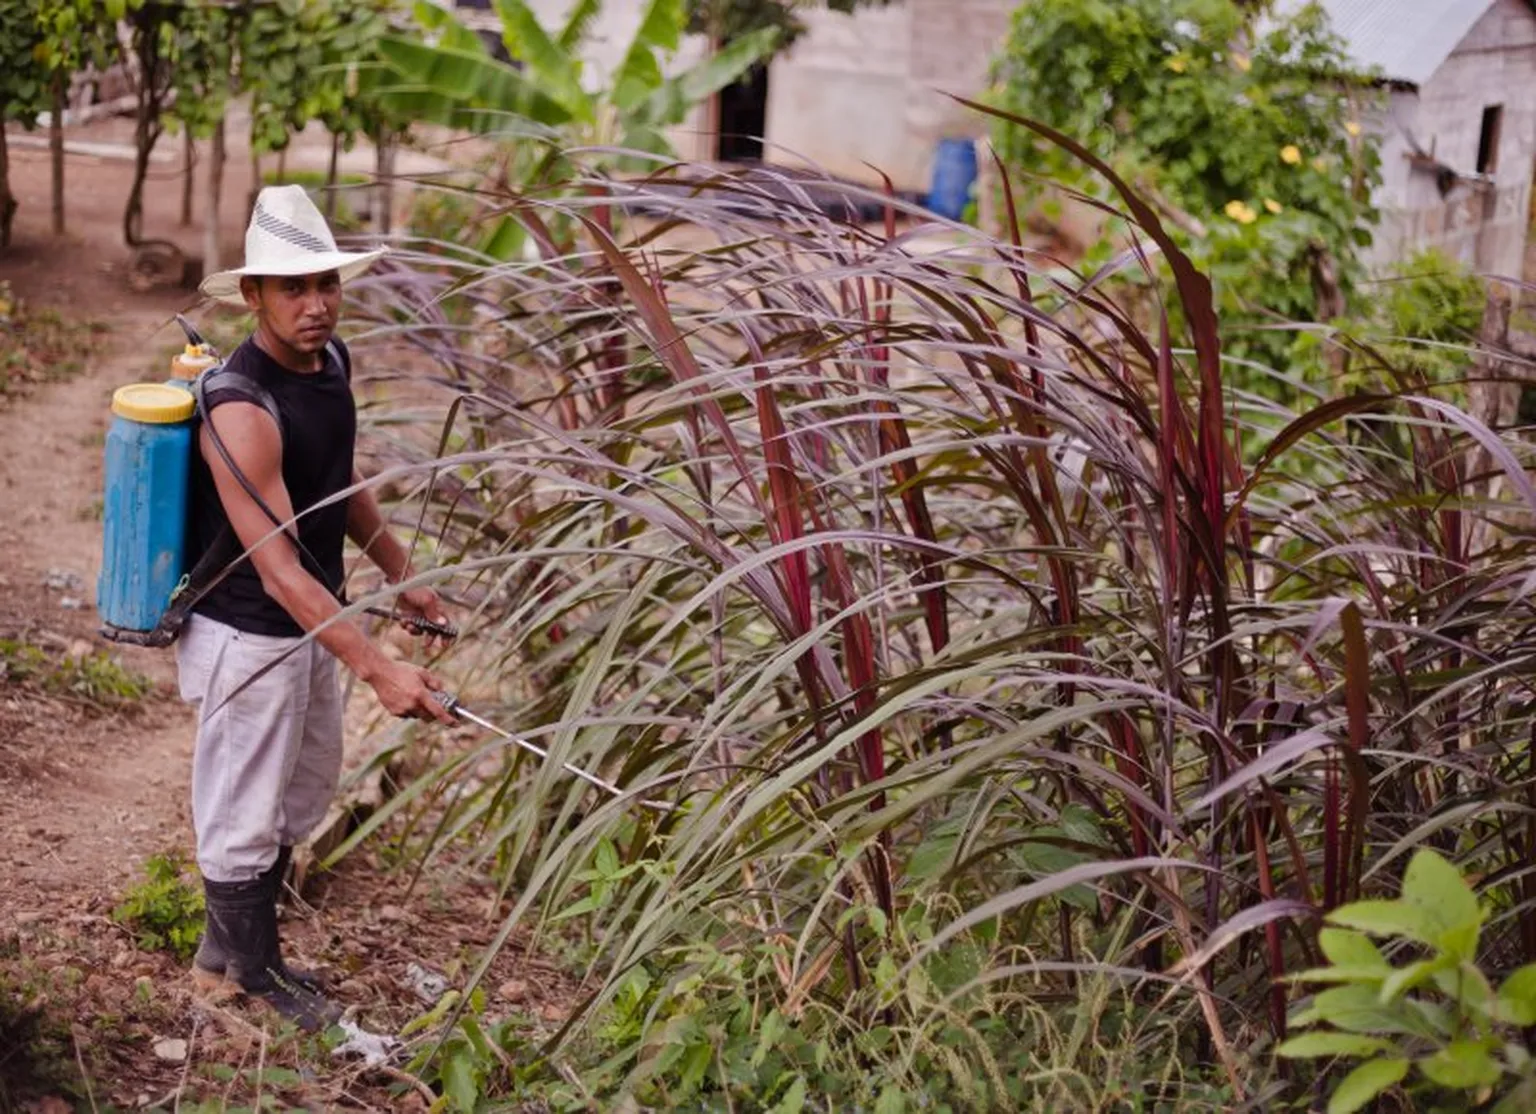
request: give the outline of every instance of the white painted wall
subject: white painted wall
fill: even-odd
[[[936,142],[944,136],[982,136],[988,130],[984,119],[947,99],[945,92],[974,97],[984,89],[991,56],[1004,39],[1015,0],[899,0],[886,8],[864,8],[851,15],[814,10],[804,13],[809,32],[770,65],[766,158],[773,163],[817,165],[833,173],[873,185],[881,183],[877,169],[887,172],[899,189],[927,190]]]
[[[1498,0],[1433,75],[1415,92],[1394,92],[1389,115],[1383,123],[1383,180],[1378,202],[1384,213],[1370,259],[1379,266],[1404,256],[1421,246],[1435,245],[1480,271],[1519,278],[1523,263],[1533,173],[1536,169],[1536,12],[1526,0]],[[1460,182],[1448,195],[1440,195],[1433,173],[1410,164],[1408,135],[1443,163],[1462,173],[1474,172],[1484,107],[1497,104],[1504,106],[1496,172],[1490,188]]]

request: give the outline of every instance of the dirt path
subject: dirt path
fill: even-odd
[[[141,861],[181,839],[189,823],[184,788],[189,759],[190,723],[186,710],[168,696],[174,672],[169,652],[131,651],[120,654],[126,665],[158,681],[161,692],[130,718],[53,733],[46,705],[22,718],[50,745],[29,777],[0,785],[0,844],[13,850],[0,858],[0,908],[12,907],[19,916],[44,912],[48,895],[66,894],[86,907],[108,894],[120,893]],[[100,565],[99,505],[102,465],[101,438],[108,424],[110,392],[123,383],[146,377],[145,355],[166,307],[152,304],[107,320],[106,349],[80,378],[51,387],[0,414],[0,520],[7,524],[0,550],[0,573],[11,583],[11,626],[30,631],[30,642],[63,641],[76,648],[91,635],[95,579]]]

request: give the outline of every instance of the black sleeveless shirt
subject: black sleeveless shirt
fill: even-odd
[[[260,384],[274,399],[281,417],[282,476],[297,516],[299,538],[318,563],[318,570],[302,557],[304,567],[340,599],[344,573],[343,557],[348,504],[342,500],[309,513],[303,512],[351,485],[357,414],[350,386],[350,355],[339,340],[333,342],[340,361],[327,349],[322,370],[307,374],[286,369],[248,338],[231,355],[226,365]],[[248,559],[244,560],[194,607],[195,612],[251,634],[298,638],[305,632],[263,588],[258,573]],[[205,458],[197,450],[193,453],[187,564],[191,568],[220,535],[229,522]],[[205,401],[210,412],[227,401],[260,402],[236,387],[227,385],[208,393]]]

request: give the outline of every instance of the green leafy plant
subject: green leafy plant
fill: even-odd
[[[1212,279],[1225,352],[1281,369],[1293,363],[1290,323],[1333,319],[1351,306],[1363,273],[1359,250],[1369,243],[1376,215],[1369,197],[1379,177],[1379,139],[1365,124],[1373,99],[1368,85],[1351,68],[1321,9],[1310,5],[1282,15],[1232,0],[1040,0],[1019,6],[996,67],[992,102],[1011,113],[1045,123],[1084,144],[1137,186],[1171,234]],[[1103,181],[1057,146],[1010,122],[998,122],[993,140],[1005,164],[1020,172],[1016,195],[1032,210],[1058,217],[1066,192],[1118,204]],[[1125,249],[1119,222],[1105,224],[1097,210],[1078,206],[1088,226],[1089,264],[1107,263]],[[1236,362],[1226,370],[1229,381],[1276,398],[1293,397],[1283,378],[1251,374]],[[1312,379],[1323,378],[1327,368],[1315,360],[1307,370]]]
[[[180,960],[188,960],[197,947],[204,927],[205,911],[201,887],[186,878],[189,862],[179,850],[152,855],[143,865],[144,879],[132,887],[112,913],[113,919],[130,929],[141,947],[151,950],[168,952]]]
[[[48,81],[38,58],[45,39],[34,0],[0,0],[0,250],[10,246],[14,216],[19,204],[11,190],[9,182],[9,153],[3,125],[15,121],[30,129],[35,126],[36,116],[48,103]]]
[[[22,684],[34,684],[51,693],[73,696],[93,704],[107,707],[132,704],[150,695],[155,687],[152,680],[125,667],[109,654],[99,650],[80,655],[51,654],[40,647],[21,640],[0,639],[0,679]]]
[[[503,41],[515,65],[494,60],[475,36],[443,13],[431,16],[431,30],[442,40],[435,46],[395,37],[381,43],[386,66],[401,86],[387,91],[390,102],[416,116],[492,134],[520,125],[552,130],[562,145],[619,146],[628,150],[672,154],[663,129],[681,122],[695,105],[736,79],[770,51],[776,33],[769,27],[746,35],[674,77],[665,76],[664,67],[679,47],[687,19],[682,0],[650,0],[611,80],[593,92],[583,85],[580,52],[602,0],[582,0],[558,29],[545,27],[526,0],[498,0],[497,11],[503,22]]]
[[[142,0],[39,0],[33,5],[42,37],[36,56],[48,88],[52,118],[50,128],[54,157],[52,173],[54,232],[61,235],[65,229],[65,194],[63,144],[63,111],[66,106],[66,91],[73,77],[88,66],[102,73],[121,55],[121,47],[117,35],[120,23],[134,10],[142,6]]]
[[[1340,390],[1374,390],[1385,384],[1424,384],[1459,387],[1472,369],[1478,335],[1487,300],[1485,284],[1463,264],[1434,247],[1418,252],[1387,269],[1378,279],[1365,285],[1365,296],[1353,312],[1333,323],[1334,341],[1348,352],[1339,385]],[[1306,341],[1298,342],[1298,351],[1306,357]]]
[[[497,0],[510,65],[492,57],[478,37],[439,9],[417,5],[428,42],[399,36],[381,39],[382,72],[376,79],[380,103],[402,116],[505,139],[499,176],[525,186],[566,182],[571,177],[565,151],[585,147],[601,169],[643,167],[674,154],[665,130],[683,122],[693,108],[739,78],[772,52],[778,31],[769,25],[737,36],[716,53],[669,77],[665,71],[681,44],[688,19],[683,0],[648,0],[633,36],[612,76],[597,89],[584,80],[582,50],[603,0],[583,0],[572,7],[560,27],[545,27],[527,0]],[[522,223],[498,215],[479,238],[478,249],[499,259],[517,258],[527,242]]]
[[[1351,1114],[1412,1075],[1408,1090],[1432,1098],[1435,1110],[1471,1110],[1498,1096],[1495,1114],[1516,1114],[1536,1107],[1536,1062],[1520,1030],[1536,1024],[1536,964],[1528,964],[1508,974],[1497,987],[1477,964],[1479,937],[1489,914],[1457,870],[1433,849],[1416,850],[1405,872],[1400,899],[1355,901],[1330,912],[1317,941],[1330,965],[1300,973],[1296,980],[1336,984],[1313,995],[1289,1021],[1293,1027],[1311,1029],[1284,1042],[1277,1051],[1282,1057],[1363,1059],[1333,1090],[1328,1114]],[[1412,955],[1407,963],[1393,963],[1369,937],[1384,937],[1398,950]]]

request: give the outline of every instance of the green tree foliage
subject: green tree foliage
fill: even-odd
[[[43,45],[43,29],[37,17],[36,5],[30,0],[0,0],[0,248],[9,247],[12,223],[18,204],[11,192],[8,177],[8,152],[3,125],[15,119],[30,128],[47,101],[47,79],[40,63],[40,55]]]
[[[679,48],[688,22],[683,0],[650,0],[617,68],[605,85],[590,89],[584,81],[581,51],[602,0],[580,0],[557,28],[543,26],[526,0],[497,0],[504,42],[513,64],[504,64],[491,56],[477,37],[446,14],[421,3],[416,7],[431,43],[396,36],[384,39],[380,47],[387,73],[380,78],[380,98],[386,109],[408,117],[466,129],[506,140],[499,176],[520,183],[569,180],[566,152],[574,148],[615,149],[672,158],[674,153],[664,130],[682,122],[693,108],[739,78],[772,52],[777,32],[766,27],[741,37],[679,74],[666,76],[666,64]],[[498,258],[511,258],[526,242],[525,229],[511,217],[501,217],[481,240],[480,249]],[[625,154],[598,159],[601,170],[631,161]]]
[[[392,19],[399,7],[393,0],[352,0],[334,4],[334,18],[322,40],[324,59],[321,72],[322,81],[316,100],[316,115],[344,149],[350,149],[360,135],[377,138],[384,132],[404,128],[410,121],[388,111],[380,102],[368,75],[377,73],[376,43],[386,34],[399,32],[401,20]]]
[[[44,68],[51,98],[50,108],[62,115],[69,83],[73,75],[88,64],[102,71],[121,53],[116,31],[120,21],[141,5],[142,0],[41,0],[37,5],[38,18],[43,31],[43,42],[39,57]],[[57,117],[52,123],[54,231],[60,234],[64,229],[64,169],[62,119]]]
[[[1361,279],[1360,249],[1369,244],[1376,215],[1369,198],[1379,178],[1378,143],[1362,120],[1370,95],[1315,6],[1259,24],[1254,11],[1227,0],[1039,0],[1019,7],[996,71],[995,103],[1010,112],[1048,124],[1084,144],[1160,204],[1166,222],[1215,282],[1227,351],[1280,364],[1292,340],[1288,333],[1245,329],[1244,325],[1327,320],[1343,312]],[[1005,124],[996,128],[995,145],[1009,166],[1107,199],[1109,186],[1060,150],[1019,127]],[[1107,236],[1092,258],[1107,259],[1112,246]]]
[[[193,3],[186,6],[169,27],[169,49],[175,100],[166,113],[172,125],[186,127],[195,138],[207,138],[224,118],[229,101],[236,89],[234,80],[237,58],[236,45],[247,14],[246,9],[218,4]]]
[[[434,46],[396,36],[381,43],[384,60],[395,81],[389,92],[390,103],[409,115],[491,134],[533,129],[561,145],[611,145],[664,155],[673,154],[663,131],[681,122],[693,107],[735,80],[772,51],[777,32],[765,28],[735,40],[724,49],[671,78],[664,75],[665,62],[678,50],[688,21],[682,0],[650,0],[613,76],[603,89],[585,87],[580,52],[601,0],[582,0],[557,30],[543,26],[525,0],[497,0],[505,45],[515,64],[509,66],[491,57],[474,36],[444,16],[435,17],[431,30],[441,37]]]
[[[281,0],[274,4],[253,6],[241,30],[240,51],[242,86],[251,96],[251,150],[257,154],[284,150],[292,134],[340,100],[340,82],[326,67],[334,58],[333,41],[338,34],[351,34],[342,4],[321,0]]]
[[[39,0],[29,5],[36,13],[43,35],[39,59],[51,74],[63,74],[66,78],[88,64],[103,68],[117,57],[119,49],[116,33],[119,22],[144,5],[142,0]]]

